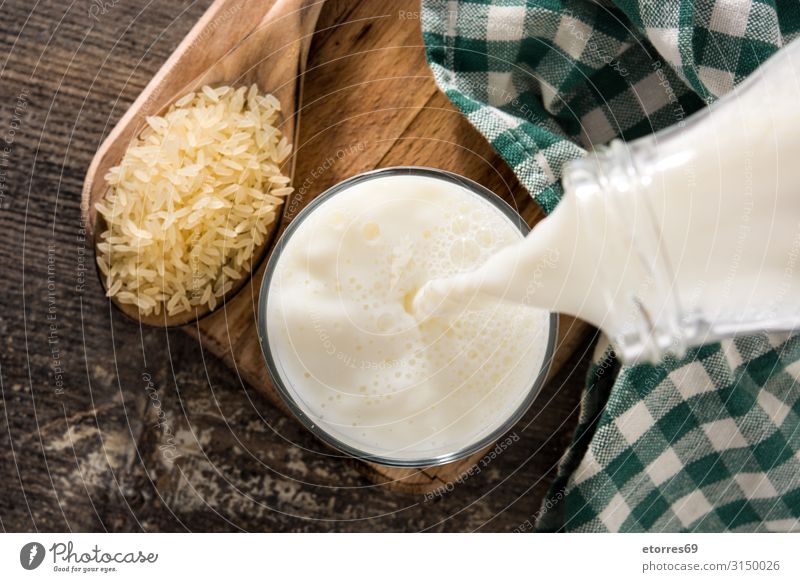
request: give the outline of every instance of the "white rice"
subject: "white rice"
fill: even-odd
[[[212,310],[238,279],[249,275],[254,254],[264,241],[285,197],[292,192],[289,177],[282,175],[279,166],[288,158],[292,148],[276,126],[280,105],[274,95],[260,95],[256,86],[247,87],[207,87],[178,99],[164,116],[149,117],[144,131],[128,149],[119,165],[105,175],[110,188],[104,200],[95,205],[108,224],[97,247],[97,262],[106,279],[107,295],[123,303],[136,305],[141,315],[161,314],[163,308],[171,316],[206,304]]]

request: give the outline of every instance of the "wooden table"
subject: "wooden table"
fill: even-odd
[[[589,341],[576,332],[573,354],[512,433],[519,439],[501,455],[467,474],[458,470],[440,481],[445,487],[426,494],[414,486],[398,493],[396,474],[379,474],[360,463],[338,459],[261,394],[255,381],[211,355],[198,340],[178,331],[140,329],[109,308],[94,275],[91,250],[82,239],[79,202],[83,174],[99,142],[202,13],[208,3],[132,0],[107,5],[106,11],[45,0],[34,8],[19,0],[6,5],[0,42],[8,59],[0,75],[0,137],[12,141],[0,157],[0,227],[2,267],[0,329],[5,332],[1,374],[0,473],[5,478],[0,503],[0,528],[7,530],[259,530],[264,531],[513,530],[536,512],[574,425]],[[348,175],[374,167],[414,163],[459,171],[516,202],[530,222],[538,213],[503,162],[436,89],[424,61],[416,2],[328,1],[312,49],[298,152],[297,184],[309,198]]]

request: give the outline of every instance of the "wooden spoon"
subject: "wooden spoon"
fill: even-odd
[[[262,93],[271,93],[280,100],[282,108],[281,131],[293,145],[298,134],[302,81],[311,41],[324,0],[215,0],[191,31],[165,63],[103,142],[90,164],[84,183],[81,206],[87,228],[96,245],[107,226],[95,208],[95,203],[102,199],[109,189],[104,177],[110,168],[119,164],[128,147],[145,126],[146,117],[162,113],[178,98],[205,85],[230,85],[234,87],[256,83]],[[126,315],[147,325],[158,326],[183,326],[211,312],[205,304],[169,317],[164,308],[159,315],[142,316],[135,305],[121,303],[112,297],[112,302]],[[280,221],[280,215],[271,226],[271,231],[261,246],[253,252],[252,271],[256,271],[272,242]],[[244,286],[249,277],[243,277],[217,305],[222,305]],[[293,178],[295,159],[294,153],[284,164],[282,173]],[[105,277],[98,272],[99,278],[105,288]]]

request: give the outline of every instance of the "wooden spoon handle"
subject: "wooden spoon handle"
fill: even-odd
[[[110,168],[119,163],[127,147],[143,127],[146,117],[160,112],[183,93],[194,88],[206,74],[216,75],[216,69],[234,66],[234,61],[225,58],[244,40],[253,37],[247,44],[255,49],[257,37],[252,35],[255,30],[270,31],[291,30],[297,35],[310,39],[323,2],[319,0],[215,0],[174,52],[168,59],[102,143],[88,169],[82,196],[82,209],[90,235],[94,236],[96,213],[94,206],[105,194],[105,175]],[[304,68],[310,40],[303,42],[297,55],[304,58],[300,66]],[[270,21],[281,19],[281,25],[267,26]]]
[[[273,94],[280,101],[283,111],[280,129],[289,142],[295,144],[300,120],[302,80],[312,39],[324,0],[276,0],[255,29],[212,67],[196,82],[194,86],[226,84],[237,86],[256,84],[262,92]],[[289,161],[282,169],[283,173],[293,177],[296,156],[292,155]]]

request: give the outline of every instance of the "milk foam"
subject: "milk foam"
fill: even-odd
[[[431,317],[420,321],[411,313],[415,292],[428,280],[473,270],[500,249],[522,240],[522,233],[495,206],[465,188],[436,178],[419,176],[384,176],[357,184],[325,201],[293,233],[280,256],[271,284],[267,309],[267,330],[270,347],[284,381],[304,412],[327,432],[348,445],[375,455],[407,460],[433,458],[464,449],[499,428],[525,400],[543,364],[549,332],[549,313],[534,308],[496,303],[489,309],[473,309],[468,300],[447,317]]]

